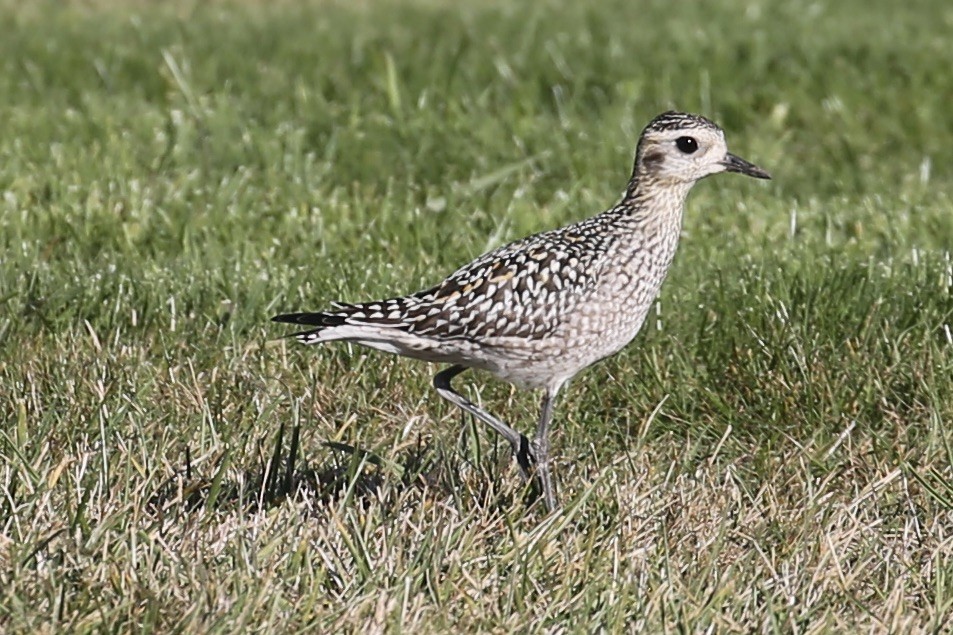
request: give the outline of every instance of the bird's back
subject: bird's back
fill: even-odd
[[[550,338],[579,304],[585,302],[597,289],[607,261],[619,238],[606,223],[597,222],[596,217],[568,226],[534,235],[493,250],[457,270],[437,286],[410,296],[420,303],[407,330],[421,335],[439,337],[460,337],[480,341],[491,341],[497,338],[515,338],[529,342]]]

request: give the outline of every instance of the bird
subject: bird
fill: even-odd
[[[410,294],[361,303],[332,302],[326,311],[289,313],[273,316],[272,321],[307,326],[306,330],[286,335],[308,345],[340,340],[410,358],[449,365],[432,377],[438,395],[480,420],[508,441],[525,480],[534,479],[548,512],[558,508],[552,474],[549,435],[557,395],[570,379],[596,362],[617,353],[635,338],[657,297],[677,249],[687,193],[699,179],[721,172],[738,173],[760,179],[770,179],[768,172],[728,151],[724,131],[708,117],[670,110],[653,118],[638,138],[631,176],[620,200],[609,209],[578,222],[530,236],[496,248],[457,269],[434,286]],[[468,369],[480,369],[518,387],[543,391],[539,417],[533,440],[454,390],[450,381]]]

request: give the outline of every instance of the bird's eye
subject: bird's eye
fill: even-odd
[[[675,143],[678,149],[685,154],[693,154],[698,148],[698,143],[696,139],[692,137],[684,136],[678,138]]]

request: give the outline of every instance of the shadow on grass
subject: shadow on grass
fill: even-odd
[[[420,442],[401,456],[399,462],[389,462],[370,452],[344,443],[326,442],[322,445],[335,451],[325,463],[316,467],[302,466],[299,455],[300,427],[292,428],[287,450],[284,441],[286,429],[283,423],[276,436],[270,458],[261,453],[255,467],[240,471],[238,476],[228,478],[226,474],[232,466],[231,458],[226,452],[216,462],[215,473],[211,478],[194,475],[190,449],[185,447],[185,465],[164,483],[150,500],[150,509],[159,514],[177,511],[193,511],[201,508],[214,509],[237,508],[251,513],[278,505],[290,497],[302,497],[326,503],[348,497],[358,500],[369,500],[377,495],[385,481],[398,484],[402,488],[438,485],[437,466],[429,447]]]
[[[395,460],[387,460],[371,452],[348,444],[330,441],[322,443],[333,452],[324,463],[316,467],[302,466],[299,455],[300,426],[293,427],[287,449],[284,444],[286,428],[281,424],[269,458],[260,452],[256,467],[239,471],[237,476],[226,477],[233,465],[228,452],[221,455],[216,462],[214,475],[210,478],[194,474],[190,449],[185,447],[185,465],[161,486],[149,501],[149,509],[158,516],[201,510],[240,510],[249,514],[279,505],[289,498],[306,499],[316,507],[347,500],[359,505],[382,500],[383,486],[398,494],[410,489],[428,489],[430,496],[455,498],[460,506],[463,498],[469,499],[469,505],[485,508],[510,507],[519,497],[528,506],[539,498],[535,487],[511,488],[497,486],[504,477],[499,470],[482,462],[470,466],[476,468],[472,477],[465,477],[453,466],[459,462],[419,438],[414,446],[400,453]]]

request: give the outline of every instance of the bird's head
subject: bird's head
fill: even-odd
[[[762,179],[770,179],[770,174],[749,162],[728,152],[724,131],[712,121],[701,116],[671,111],[658,116],[644,129],[638,144],[633,175],[633,182],[645,180],[649,182],[689,186],[703,177],[721,172],[735,172]]]

